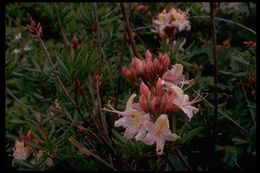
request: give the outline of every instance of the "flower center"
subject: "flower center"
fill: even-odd
[[[132,112],[134,120],[135,120],[137,124],[141,124],[142,122],[141,115],[139,111],[133,110]]]

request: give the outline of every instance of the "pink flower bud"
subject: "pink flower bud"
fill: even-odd
[[[144,97],[148,97],[150,94],[149,88],[142,82],[140,86],[140,94],[146,96]]]
[[[161,108],[159,107],[160,105],[160,98],[158,97],[153,97],[150,102],[151,113],[154,115],[159,111],[157,110]]]
[[[162,96],[164,93],[163,94],[163,89],[162,80],[160,78],[157,80],[156,87],[156,91],[158,96]]]
[[[159,54],[159,61],[161,65],[161,69],[160,73],[162,76],[164,72],[165,73],[168,69],[170,64],[170,59],[168,55],[166,54],[161,55],[163,54]]]
[[[147,97],[146,97],[143,95],[141,95],[139,99],[139,101],[140,107],[145,111],[143,112],[147,112],[145,113],[149,112],[150,109],[149,108]]]

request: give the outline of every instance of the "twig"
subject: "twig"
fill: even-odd
[[[212,55],[214,67],[214,122],[213,133],[215,136],[216,132],[216,129],[218,117],[218,67],[217,63],[216,48],[216,35],[215,18],[215,11],[214,2],[210,2],[210,10],[211,22],[212,40]]]
[[[103,56],[103,60],[104,60],[108,75],[110,82],[111,85],[113,98],[115,98],[115,93],[113,85],[112,78],[108,62],[104,51],[101,45],[101,33],[98,17],[97,10],[97,6],[96,2],[93,2],[93,14],[95,18],[96,28],[96,40],[98,45],[99,55],[100,53],[102,58]],[[101,61],[100,62],[101,64]]]
[[[34,114],[38,114],[42,116],[43,116],[43,114],[37,111],[36,111],[32,108],[24,103],[20,100],[7,88],[6,89],[7,93],[13,98],[20,104],[24,107],[28,109]]]
[[[123,40],[123,41],[120,48],[119,63],[119,70],[117,80],[117,84],[116,97],[115,101],[114,108],[117,109],[119,97],[119,93],[121,85],[121,80],[120,75],[121,77],[121,72],[123,64],[124,55],[125,53],[124,51],[126,47],[126,46],[125,42],[126,43],[124,39],[126,38],[126,31],[125,33],[126,28],[124,28],[124,32],[122,40]]]
[[[240,129],[246,134],[248,135],[247,131],[242,127],[226,113],[222,111],[218,110],[218,114],[219,113],[225,117]],[[212,108],[214,108],[214,106],[204,98],[202,99]],[[197,94],[198,94],[193,88],[192,90],[193,92]]]
[[[247,104],[249,108],[252,119],[255,126],[256,126],[256,122],[255,117],[252,110],[249,106],[250,105],[249,102],[247,95],[243,86],[242,85],[243,92],[245,96]]]
[[[186,167],[187,167],[189,171],[192,171],[192,169],[185,158],[184,157],[182,153],[178,147],[176,147],[177,152],[182,161]]]
[[[253,30],[235,21],[229,20],[230,19],[225,19],[217,17],[215,17],[216,20],[221,21],[222,21],[236,25],[249,31],[255,35],[256,35],[256,31]],[[193,17],[189,17],[192,18],[210,18],[210,16],[191,16]]]
[[[80,110],[78,106],[74,101],[68,92],[60,78],[58,74],[54,73],[56,78],[57,79],[65,94],[70,101],[75,107],[82,118],[83,120],[87,121],[84,117]],[[45,53],[48,59],[48,61],[53,71],[55,71],[55,67],[50,56],[48,51],[44,43],[40,37],[38,37],[38,39],[41,45],[42,46]]]
[[[80,95],[82,98],[82,99],[85,103],[85,105],[88,113],[89,112],[90,114],[91,111],[88,100],[86,97],[83,83],[82,85],[82,88],[80,90]]]
[[[71,137],[70,136],[69,140],[73,145],[77,147],[80,151],[84,153],[85,155],[94,157],[95,159],[104,165],[110,168],[115,171],[119,171],[117,169],[107,162],[101,158],[97,155],[95,154],[78,141],[75,138]]]
[[[132,35],[132,31],[130,26],[129,19],[127,15],[125,6],[123,2],[120,2],[121,10],[122,10],[123,16],[125,22],[126,30],[127,28],[128,37],[130,41],[131,46],[134,54],[137,58],[139,58],[136,47],[134,39]]]
[[[24,103],[15,96],[13,94],[7,87],[6,89],[7,93],[12,97],[19,103],[26,108],[33,112],[35,111],[30,107]]]
[[[54,12],[56,16],[58,24],[58,25],[60,32],[61,36],[62,36],[65,48],[65,49],[67,52],[68,53],[70,52],[67,38],[66,37],[65,33],[62,26],[58,11],[57,7],[57,3],[55,1],[54,6]]]

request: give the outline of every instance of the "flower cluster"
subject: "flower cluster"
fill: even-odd
[[[174,64],[170,70],[169,68],[170,60],[167,54],[159,54],[159,58],[152,61],[151,58],[151,53],[147,50],[145,59],[141,60],[137,58],[133,58],[129,68],[123,68],[123,74],[131,81],[137,81],[137,79],[141,79],[142,81],[139,87],[140,93],[139,102],[134,103],[134,98],[138,95],[132,94],[129,98],[124,111],[115,110],[110,104],[109,109],[105,108],[103,109],[117,114],[121,117],[113,124],[117,127],[125,127],[124,136],[125,138],[130,139],[134,138],[141,141],[149,146],[156,142],[156,150],[158,155],[162,154],[165,145],[165,141],[174,141],[181,137],[176,134],[171,132],[167,113],[175,112],[180,109],[186,114],[189,120],[198,112],[198,108],[191,105],[201,100],[200,96],[191,101],[189,100],[189,96],[183,92],[186,90],[182,87],[185,85],[191,86],[192,80],[186,80],[183,74],[183,66],[180,64]]]
[[[25,143],[27,142],[31,142],[37,145],[39,144],[39,141],[33,137],[32,131],[30,129],[27,134],[28,135],[24,135],[19,139],[15,141],[15,146],[14,150],[13,155],[14,158],[20,160],[25,160],[29,157],[32,152],[32,148]]]
[[[170,64],[170,60],[168,55],[166,54],[159,54],[159,57],[152,60],[152,55],[148,49],[146,52],[145,59],[143,60],[141,60],[135,57],[133,58],[129,67],[130,68],[123,67],[122,72],[132,83],[136,82],[138,78],[140,78],[147,84],[154,84],[158,78],[158,77],[162,77],[162,76],[167,70]]]
[[[31,143],[35,145],[41,145],[41,142],[37,139],[34,136],[31,130],[29,130],[26,135],[21,136],[20,138],[15,140],[15,144],[13,150],[13,158],[19,160],[29,160],[29,158],[32,154],[33,152],[33,148],[27,144]],[[48,153],[45,152],[47,151],[40,150],[35,154],[37,155],[33,155],[32,159],[30,159],[30,163],[34,165],[37,164],[39,164],[35,162],[41,158],[45,158],[45,161],[43,165],[43,170],[45,166],[45,163],[48,167],[49,166],[53,165],[53,160],[55,159],[56,155],[54,152]],[[48,155],[48,157],[44,157],[47,155]]]
[[[188,19],[187,20],[188,12],[183,12],[183,11],[179,9],[172,8],[167,12],[165,8],[162,12],[157,15],[157,19],[156,19],[153,21],[155,29],[155,32],[157,32],[161,38],[166,38],[173,37],[176,33],[177,31],[190,30],[191,26],[190,27],[190,23]]]

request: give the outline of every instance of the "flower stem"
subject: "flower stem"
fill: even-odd
[[[139,57],[137,51],[136,45],[134,39],[132,35],[132,31],[130,25],[129,19],[127,14],[125,6],[123,2],[120,2],[121,9],[123,14],[123,17],[125,22],[126,30],[127,28],[128,37],[130,41],[131,46],[134,54],[138,59]]]
[[[70,52],[69,49],[68,41],[65,34],[64,30],[61,23],[60,17],[58,12],[57,3],[54,3],[54,13],[57,19],[58,25],[58,27],[60,31],[60,33],[62,37],[64,43],[65,49],[67,52],[68,53]]]
[[[216,46],[216,34],[215,17],[215,10],[214,3],[212,2],[210,2],[210,10],[211,22],[212,40],[212,54],[214,69],[214,121],[213,132],[214,136],[216,133],[216,129],[218,117],[218,68],[217,63]]]

